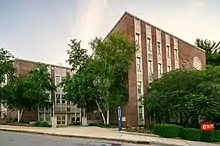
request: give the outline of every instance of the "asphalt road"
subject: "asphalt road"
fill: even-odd
[[[0,131],[0,146],[134,146],[138,144],[132,144],[116,142],[99,140],[88,139],[72,138],[63,137],[44,135],[34,134],[24,133],[12,132]]]

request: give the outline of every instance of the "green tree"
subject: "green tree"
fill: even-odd
[[[201,48],[206,51],[206,62],[208,65],[212,65],[215,66],[220,65],[220,42],[216,42],[205,39],[201,39],[199,37],[196,41],[196,46],[200,48]]]
[[[6,84],[8,83],[6,82],[11,82],[13,81],[15,76],[14,75],[16,71],[14,67],[14,58],[12,54],[8,51],[3,49],[2,47],[0,50],[0,94],[3,94],[3,90],[2,87]],[[5,96],[0,96],[0,103],[5,101],[3,97]]]
[[[72,67],[72,70],[76,70],[81,67],[88,61],[89,57],[88,53],[87,55],[87,50],[82,48],[81,47],[81,41],[76,41],[78,40],[74,39],[69,41],[71,41],[71,43],[67,45],[71,46],[69,47],[71,48],[67,50],[67,53],[69,56],[68,60],[67,60]]]
[[[219,115],[220,107],[219,91],[217,90],[219,87],[219,82],[220,76],[219,71],[219,67],[207,67],[207,69],[199,71],[197,70],[175,70],[170,72],[166,74],[160,79],[152,83],[149,90],[144,97],[145,101],[146,109],[149,114],[156,119],[157,122],[164,122],[179,121],[183,124],[193,120],[194,118],[196,121],[199,115],[204,115],[211,120],[215,115]]]
[[[109,123],[109,109],[115,110],[119,105],[121,105],[126,101],[127,93],[125,81],[125,77],[131,62],[132,62],[133,56],[136,51],[136,47],[134,42],[129,41],[120,33],[115,33],[103,40],[96,38],[90,43],[91,47],[95,52],[93,56],[83,65],[81,67],[73,77],[69,77],[62,84],[66,93],[66,98],[69,99],[79,106],[80,105],[84,105],[81,107],[87,108],[95,103],[94,109],[98,109],[101,113],[104,123]],[[72,87],[79,87],[75,89]],[[106,121],[105,114],[107,118]]]
[[[51,106],[50,95],[51,90],[55,90],[55,86],[53,85],[51,81],[50,74],[48,73],[47,66],[43,64],[38,64],[36,68],[30,70],[28,78],[22,78],[24,77],[17,76],[16,80],[14,83],[10,83],[5,86],[4,85],[3,92],[2,92],[5,99],[5,105],[10,108],[13,109],[17,109],[18,111],[18,121],[19,123],[23,113],[24,109],[28,110],[32,109],[41,108],[47,108]]]

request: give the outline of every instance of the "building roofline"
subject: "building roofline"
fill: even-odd
[[[125,11],[123,16],[126,15],[126,14],[131,16],[142,21],[147,24],[156,28],[157,29],[158,29],[166,33],[167,34],[168,34],[182,41],[187,44],[196,48],[199,50],[204,51],[202,52],[207,52],[201,48],[198,47],[180,38],[172,34],[167,32],[160,28],[144,20],[138,17],[133,14],[129,13],[131,12]]]
[[[15,58],[15,60],[19,61],[23,61],[31,63],[37,63],[35,64],[40,63],[41,63],[51,66],[63,68],[70,69],[72,68],[68,67],[65,66],[52,64],[43,62],[30,60],[19,58]]]
[[[165,31],[162,29],[144,20],[140,18],[135,15],[130,13],[131,12],[125,11],[124,13],[113,27],[110,31],[106,37],[108,37],[111,32],[112,34],[112,32],[116,27],[118,23],[122,20],[123,17],[124,19],[124,16],[128,15],[134,18],[138,19],[143,22],[151,26],[155,27],[155,28],[160,30],[167,34],[168,34],[178,39],[179,40],[180,40],[189,45],[198,49],[199,50],[204,51],[202,52],[206,52],[206,51],[188,42],[172,34],[167,32],[168,31]]]
[[[113,31],[122,19],[126,16],[127,12],[124,12],[122,16],[121,16],[117,22],[112,28],[106,36],[105,38],[107,38]]]

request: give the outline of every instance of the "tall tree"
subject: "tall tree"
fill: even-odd
[[[51,106],[50,96],[49,92],[53,90],[55,90],[55,86],[53,85],[51,81],[50,74],[48,73],[47,66],[43,64],[38,64],[36,68],[30,70],[28,78],[24,78],[19,76],[17,76],[16,82],[8,84],[4,87],[3,94],[6,100],[5,103],[9,108],[18,110],[18,121],[19,123],[23,113],[24,108],[25,109],[31,109],[42,108]]]
[[[216,42],[205,39],[201,39],[199,37],[196,41],[197,48],[198,47],[204,49],[206,52],[206,61],[208,65],[212,65],[215,66],[220,65],[220,42]]]
[[[88,50],[81,48],[81,41],[76,41],[78,40],[74,39],[69,41],[72,41],[70,42],[72,43],[68,44],[70,48],[70,49],[67,50],[67,53],[69,56],[68,60],[67,60],[72,67],[72,70],[76,70],[83,66],[88,60],[89,58],[89,54],[88,56],[87,51]]]
[[[109,123],[109,112],[110,108],[115,109],[120,105],[126,100],[127,94],[125,82],[125,76],[127,72],[134,55],[136,51],[136,47],[134,42],[129,41],[120,33],[115,33],[103,40],[96,38],[90,43],[91,47],[95,52],[93,56],[88,59],[85,64],[81,65],[81,67],[73,77],[69,77],[62,84],[66,93],[66,98],[69,99],[79,106],[86,108],[93,107],[93,109],[99,109],[101,113],[104,123]],[[105,115],[108,117],[106,121]],[[76,56],[75,54],[71,56]],[[75,89],[72,87],[77,87]],[[103,113],[106,111],[106,114]]]

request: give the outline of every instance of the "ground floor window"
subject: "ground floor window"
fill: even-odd
[[[65,116],[62,116],[62,124],[65,124]]]
[[[41,113],[39,115],[39,121],[44,121],[44,115],[45,114]]]
[[[57,116],[57,124],[61,124],[61,117],[59,116]]]
[[[47,113],[46,116],[46,121],[51,121],[51,117],[50,113]]]

